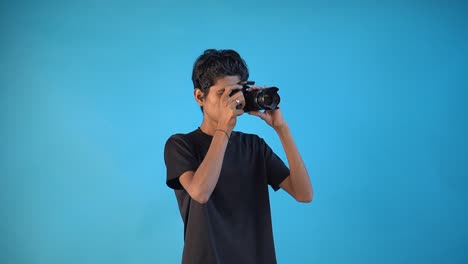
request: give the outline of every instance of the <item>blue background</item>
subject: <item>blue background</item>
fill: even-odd
[[[183,227],[174,194],[165,184],[164,143],[172,133],[191,131],[201,124],[202,115],[192,96],[191,70],[194,60],[205,48],[234,48],[244,57],[257,84],[279,86],[282,99],[282,109],[309,170],[315,191],[314,203],[300,205],[282,191],[270,193],[278,263],[468,263],[467,191],[468,183],[467,101],[468,75],[468,7],[463,1],[185,1],[1,1],[0,115],[1,119],[0,263],[54,264],[59,263],[179,263],[183,244]],[[281,157],[285,157],[278,138],[271,129],[255,116],[241,116],[236,129],[261,135]]]

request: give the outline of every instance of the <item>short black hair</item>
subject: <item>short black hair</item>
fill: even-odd
[[[222,50],[211,49],[207,49],[196,60],[193,67],[192,78],[194,89],[199,89],[205,93],[209,92],[209,88],[215,84],[217,80],[226,76],[239,76],[241,81],[247,81],[249,76],[247,64],[237,52],[231,49]]]

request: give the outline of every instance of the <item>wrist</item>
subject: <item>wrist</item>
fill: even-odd
[[[283,123],[283,124],[279,126],[273,127],[276,132],[280,135],[287,133],[289,133],[289,125],[288,127],[287,123]]]
[[[229,132],[223,129],[219,128],[215,128],[215,133],[218,132],[224,134],[227,138],[229,140],[231,133],[232,132]]]
[[[228,124],[220,123],[218,123],[216,127],[215,128],[215,129],[219,129],[224,131],[230,135],[233,129],[233,127]]]

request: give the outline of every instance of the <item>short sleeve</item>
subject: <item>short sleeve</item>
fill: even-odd
[[[167,141],[165,145],[164,154],[164,158],[166,166],[167,172],[166,184],[169,187],[176,190],[183,188],[179,181],[179,177],[184,173],[188,171],[195,171],[198,165],[194,156],[193,149],[187,140],[183,139],[181,135],[172,135]]]
[[[268,184],[276,191],[281,187],[279,186],[290,174],[289,168],[285,164],[273,151],[263,139],[260,139],[263,150],[265,162]]]

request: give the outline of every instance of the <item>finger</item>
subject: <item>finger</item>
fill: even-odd
[[[244,107],[244,100],[242,95],[233,95],[235,96],[231,96],[227,101],[227,103],[231,109],[235,110],[238,109],[243,109]]]
[[[243,109],[242,108],[240,109],[236,109],[234,113],[235,113],[236,116],[239,116],[245,113]]]
[[[247,91],[260,90],[265,89],[259,86],[251,86],[251,87],[247,89]]]
[[[245,105],[245,99],[243,93],[237,93],[233,95],[232,95],[230,99],[234,102],[236,102],[236,107],[239,108],[243,108]],[[239,107],[240,106],[242,107]]]
[[[230,86],[232,90],[230,91],[233,91],[229,94],[231,97],[237,94],[241,93],[242,89],[242,86],[236,85],[232,85],[234,86]]]
[[[232,100],[231,104],[230,104],[234,110],[239,109],[241,109],[241,101],[239,99],[235,99],[233,100]]]
[[[232,92],[232,87],[230,86],[226,86],[225,88],[224,86],[224,91],[222,95],[222,98],[224,98],[228,100],[229,100],[231,92]]]
[[[244,87],[238,84],[234,84],[232,85],[226,86],[229,87],[233,90],[240,90]]]
[[[234,84],[230,85],[227,85],[223,87],[225,90],[226,93],[226,90],[229,90],[229,95],[232,91],[232,93],[236,93],[238,89],[240,91],[242,88],[242,86],[238,84]]]
[[[260,117],[260,118],[264,119],[266,115],[264,112],[256,111],[249,111],[251,112],[247,112],[251,115],[252,115]]]

